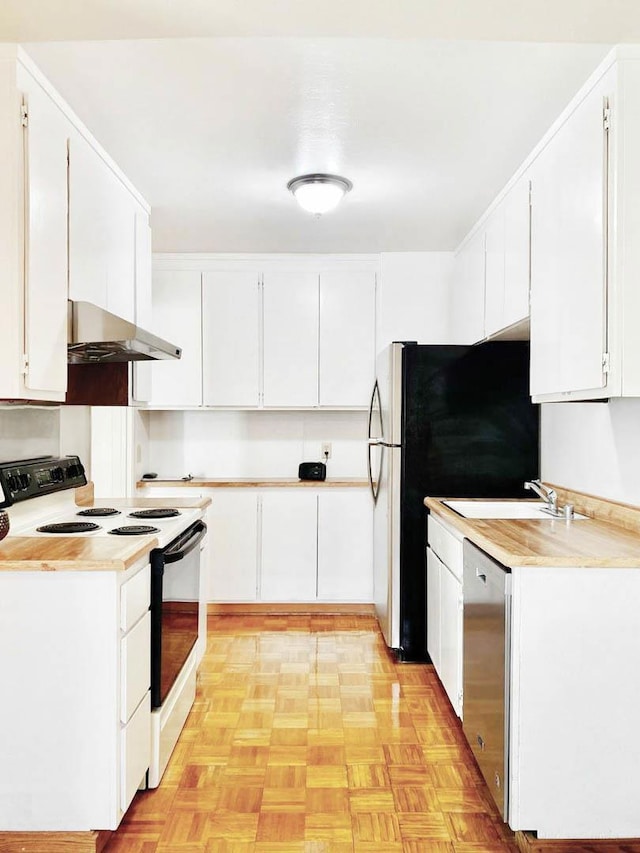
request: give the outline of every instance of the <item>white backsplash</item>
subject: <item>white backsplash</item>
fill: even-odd
[[[146,458],[148,470],[156,472],[161,477],[181,477],[188,474],[213,478],[226,477],[297,477],[299,463],[303,461],[321,461],[321,446],[323,442],[331,442],[332,453],[327,466],[328,477],[366,477],[366,456],[367,412],[182,411],[155,411],[143,415],[148,439]]]
[[[60,441],[60,411],[58,407],[32,406],[16,406],[8,405],[0,408],[0,461],[11,461],[45,455],[55,455],[59,453]]]
[[[640,505],[640,399],[615,399],[607,403],[555,403],[542,405],[541,452],[541,473],[545,481],[609,499]]]

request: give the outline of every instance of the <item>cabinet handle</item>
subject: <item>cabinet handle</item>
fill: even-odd
[[[482,583],[486,584],[487,582],[487,578],[486,574],[481,572],[480,569],[476,568],[476,576]]]

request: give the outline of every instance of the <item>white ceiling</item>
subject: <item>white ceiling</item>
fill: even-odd
[[[2,0],[0,39],[27,42],[27,50],[152,205],[155,251],[244,252],[357,252],[453,249],[608,49],[605,44],[640,36],[640,4],[635,0],[518,0],[373,0],[312,3],[302,0],[282,0],[265,4],[263,0],[181,0]],[[355,188],[337,211],[317,220],[299,209],[286,188],[288,179],[308,171],[334,171],[352,180]]]

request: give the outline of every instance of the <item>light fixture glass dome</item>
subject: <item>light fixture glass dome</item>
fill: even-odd
[[[345,178],[335,175],[320,173],[301,175],[288,182],[287,186],[303,209],[318,216],[331,210],[335,209],[346,193],[352,189],[352,183]]]

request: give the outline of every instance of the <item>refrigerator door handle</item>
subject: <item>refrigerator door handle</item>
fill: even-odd
[[[379,444],[384,447],[381,443],[373,442],[370,439],[368,446],[368,456],[367,460],[368,466],[368,474],[369,484],[374,503],[375,505],[377,502],[380,485],[379,481],[377,482],[373,480],[372,461],[372,446]]]

